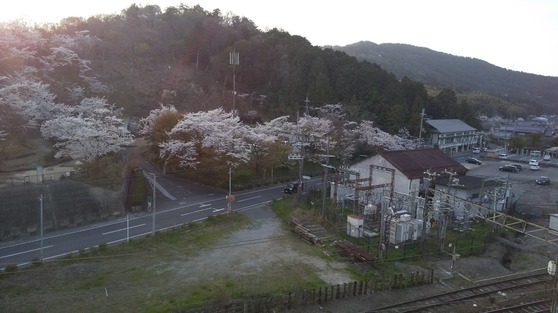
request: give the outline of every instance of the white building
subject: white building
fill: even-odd
[[[427,172],[434,174],[441,174],[445,172],[454,172],[458,175],[463,175],[468,171],[464,166],[437,148],[429,148],[427,149],[390,151],[385,151],[375,156],[371,157],[352,166],[351,170],[360,173],[360,178],[363,178],[372,176],[372,185],[386,184],[391,183],[392,177],[392,172],[387,170],[382,170],[382,168],[388,168],[394,170],[393,180],[395,192],[403,194],[419,195],[420,191],[424,189],[424,179],[427,175]]]
[[[436,146],[445,153],[450,154],[463,153],[461,152],[471,151],[479,142],[479,131],[458,119],[433,119],[424,121],[430,126],[431,135],[429,145]]]

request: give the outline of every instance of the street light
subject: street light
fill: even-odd
[[[233,202],[235,197],[232,194],[232,171],[230,167],[229,168],[228,172],[229,180],[229,191],[227,197],[226,195],[227,205],[227,212],[229,215],[232,211],[232,202]]]
[[[39,201],[40,199],[40,259],[43,260],[43,239],[44,235],[43,220],[43,194],[41,193],[40,197]]]
[[[154,173],[150,173],[143,171],[144,175],[148,180],[152,189],[153,193],[152,194],[152,210],[153,208],[152,217],[152,234],[154,234],[156,229],[155,225],[156,205],[156,188],[157,190],[156,176]],[[148,202],[148,208],[149,206],[149,200]],[[149,176],[151,176],[151,180],[150,178]]]

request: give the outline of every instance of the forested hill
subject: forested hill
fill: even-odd
[[[419,130],[421,109],[434,118],[458,118],[479,129],[477,115],[523,116],[553,112],[534,105],[535,101],[547,104],[558,97],[546,96],[558,91],[555,85],[539,82],[544,77],[515,73],[524,80],[513,79],[503,70],[493,67],[491,71],[500,74],[481,78],[466,71],[474,67],[466,63],[457,65],[444,59],[445,55],[414,53],[424,68],[418,72],[427,77],[432,76],[445,87],[435,94],[428,93],[420,75],[414,80],[406,77],[398,78],[399,72],[386,64],[359,60],[341,51],[311,45],[305,38],[276,29],[262,31],[249,18],[222,14],[218,9],[210,12],[197,5],[192,7],[181,5],[162,10],[158,5],[139,6],[132,5],[118,14],[93,16],[88,18],[68,17],[57,24],[40,27],[31,27],[17,23],[0,25],[0,73],[0,110],[13,113],[13,118],[2,118],[0,132],[15,132],[17,128],[10,128],[10,121],[33,118],[33,125],[41,125],[47,118],[44,114],[20,115],[34,110],[22,110],[21,107],[52,108],[55,103],[76,108],[103,99],[123,110],[125,115],[138,118],[144,117],[162,104],[175,106],[181,112],[205,111],[219,107],[230,110],[234,102],[241,118],[250,122],[263,122],[282,115],[294,116],[305,111],[306,104],[310,114],[317,114],[313,108],[329,104],[342,104],[346,119],[350,121],[371,120],[379,127],[392,134],[404,130],[417,137]],[[456,76],[468,82],[478,81],[475,89],[484,90],[486,84],[500,91],[499,95],[511,95],[532,85],[532,90],[522,92],[512,103],[488,99],[482,95],[472,101],[459,95],[453,88],[461,86],[438,68],[439,64],[461,70]],[[381,52],[384,59],[396,60],[397,51]],[[231,51],[239,54],[239,64],[234,66],[230,62]],[[41,103],[27,99],[44,99]],[[16,91],[23,88],[27,89],[26,93]],[[489,67],[485,62],[474,60]]]
[[[345,46],[335,46],[334,49],[344,52],[359,59],[372,62],[393,73],[399,78],[405,76],[432,86],[455,88],[462,90],[474,90],[484,92],[500,98],[515,102],[522,102],[535,104],[550,112],[555,112],[558,107],[558,77],[550,77],[509,70],[501,68],[479,59],[455,56],[426,48],[403,44],[376,44],[372,42],[364,41]]]
[[[284,115],[295,117],[304,112],[307,104],[309,114],[317,114],[313,108],[329,104],[342,104],[347,121],[370,120],[387,132],[394,133],[406,129],[413,135],[418,135],[420,121],[419,114],[422,109],[435,118],[459,118],[474,126],[478,125],[476,116],[466,103],[459,102],[452,90],[444,90],[440,96],[428,94],[424,85],[409,79],[398,80],[393,74],[370,62],[359,61],[343,52],[311,45],[305,38],[276,29],[262,31],[248,18],[221,14],[219,10],[209,12],[198,6],[167,7],[163,12],[157,5],[138,6],[133,4],[118,14],[82,18],[68,17],[57,24],[32,30],[17,23],[0,28],[0,55],[9,56],[0,60],[0,77],[11,78],[0,80],[0,92],[24,82],[29,85],[40,81],[48,92],[42,97],[73,106],[83,98],[101,97],[123,109],[127,116],[144,117],[162,104],[175,106],[181,112],[204,111],[220,107],[230,111],[233,103],[233,88],[237,95],[234,100],[240,117],[249,122],[260,122]],[[239,54],[239,64],[232,67],[229,56],[232,51]],[[0,106],[13,107],[13,102],[2,103],[2,99],[9,99],[0,95]]]

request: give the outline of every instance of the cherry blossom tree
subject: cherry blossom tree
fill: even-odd
[[[334,146],[335,142],[330,142],[330,136],[332,128],[332,122],[327,119],[305,115],[297,121],[294,127],[295,144],[304,146],[306,151],[311,150],[313,153],[307,156],[316,161],[319,156],[317,155],[327,153],[330,144]]]
[[[271,155],[272,152],[277,151],[271,146],[277,141],[279,137],[273,134],[276,129],[269,129],[276,126],[271,126],[267,123],[262,124],[258,124],[254,127],[246,127],[244,135],[244,141],[250,151],[250,163],[256,172],[259,172],[261,165],[267,161]],[[271,158],[271,164],[276,163],[272,160],[277,158]]]
[[[65,106],[54,101],[56,97],[49,89],[49,85],[43,83],[33,78],[19,75],[20,76],[10,77],[4,76],[0,78],[0,107],[19,116],[21,118],[25,120],[28,127],[36,127],[45,121],[67,113],[69,109]],[[25,126],[20,124],[14,124],[11,126]]]
[[[56,140],[55,147],[59,149],[55,155],[58,158],[68,157],[75,158],[81,158],[89,160],[122,150],[124,146],[132,143],[133,137],[126,128],[123,121],[119,116],[121,115],[121,110],[117,109],[112,105],[108,104],[104,98],[86,98],[67,115],[48,120],[41,125],[41,132],[43,137]]]
[[[179,113],[173,105],[168,105],[160,104],[160,108],[151,110],[148,116],[140,120],[140,129],[139,133],[142,135],[150,135],[154,133],[156,128],[157,120],[162,116],[169,113],[174,114]]]
[[[30,28],[23,24],[18,22],[11,23],[2,25],[2,36],[0,36],[0,73],[7,74],[11,74],[17,72],[23,73],[36,72],[36,66],[39,64],[37,55],[37,51],[41,51],[46,45],[47,41],[37,29]]]
[[[56,140],[55,147],[61,149],[56,153],[57,157],[77,157],[90,159],[121,150],[122,146],[130,143],[132,138],[120,117],[122,112],[113,105],[109,105],[105,99],[94,95],[108,91],[107,87],[91,74],[90,61],[81,56],[88,54],[98,41],[96,37],[92,36],[86,31],[77,32],[72,35],[56,35],[48,37],[37,30],[15,22],[3,26],[0,41],[0,109],[3,113],[0,128],[0,137],[4,138],[17,131],[27,128],[38,128],[45,138]]]
[[[409,150],[418,148],[418,143],[412,139],[408,139],[400,137],[396,135],[391,135],[374,126],[374,122],[365,120],[361,122],[356,131],[359,135],[359,140],[363,143],[370,146],[382,148],[386,150]]]
[[[235,166],[248,161],[250,157],[250,148],[246,143],[244,139],[247,131],[246,126],[241,123],[239,117],[234,115],[230,112],[225,112],[221,107],[210,111],[185,114],[183,118],[174,127],[169,133],[170,139],[159,144],[160,150],[160,156],[168,161],[173,158],[178,158],[180,167],[186,167],[195,168],[201,163],[200,156],[204,154],[205,149],[209,150],[211,155],[231,166]]]

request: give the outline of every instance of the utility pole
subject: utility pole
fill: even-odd
[[[437,228],[441,231],[441,235],[439,236],[440,244],[440,251],[444,251],[445,237],[446,237],[449,211],[451,210],[446,209],[443,215],[443,219],[442,220],[443,224],[443,228]],[[459,180],[453,177],[457,175],[457,172],[451,172],[447,170],[444,170],[444,173],[448,175],[448,195],[452,196],[451,195],[451,187],[457,187],[460,186],[459,184]],[[455,194],[453,197],[453,201],[454,201],[453,205],[455,208]],[[457,188],[455,190],[456,193],[457,189]],[[449,198],[448,201],[449,203]]]
[[[423,120],[425,113],[424,107],[420,114],[421,119],[420,121],[419,138],[419,142],[422,147],[422,138],[423,124]]]
[[[129,242],[129,214],[126,214],[126,242]]]
[[[424,246],[426,235],[426,226],[429,221],[427,221],[429,207],[433,206],[432,200],[433,202],[433,195],[431,195],[430,188],[432,180],[439,175],[435,172],[431,172],[428,170],[424,173],[426,177],[425,180],[427,180],[427,185],[425,189],[425,204],[423,210],[423,214],[422,218],[423,220],[421,242],[421,247],[424,252]]]
[[[40,259],[43,260],[43,237],[44,233],[43,224],[43,194],[41,193],[40,197],[39,201],[40,199]]]
[[[236,94],[236,80],[235,69],[236,65],[239,65],[239,53],[233,50],[233,51],[229,53],[229,64],[233,66],[233,98],[232,109],[233,115],[235,110]]]
[[[328,184],[328,173],[330,168],[335,169],[335,168],[329,165],[329,158],[334,156],[329,154],[329,137],[328,135],[327,140],[326,155],[323,156],[326,158],[326,164],[321,164],[324,169],[324,178],[322,194],[322,207],[321,214],[323,218],[327,215],[326,208],[326,195]]]
[[[307,96],[305,100],[304,99],[305,105],[305,113],[308,117],[309,113],[309,105],[310,101]]]
[[[153,173],[151,173],[152,177],[152,182],[153,196],[152,194],[153,199],[153,203],[152,224],[152,233],[154,236],[156,229],[156,225],[155,227],[156,219],[156,188],[157,190],[156,175]]]

